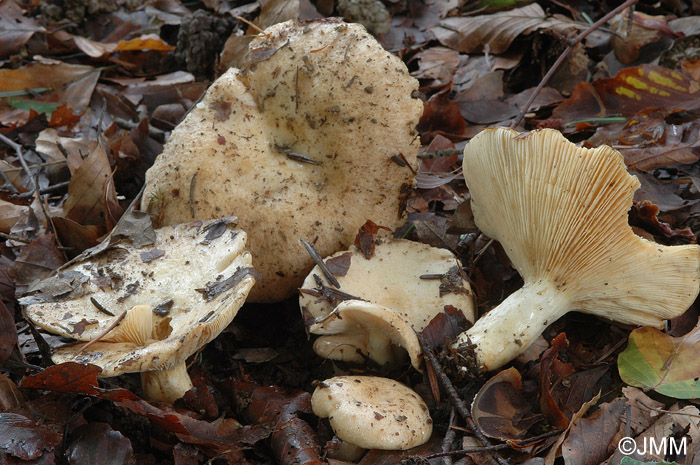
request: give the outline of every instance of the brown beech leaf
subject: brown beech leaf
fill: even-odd
[[[14,263],[13,271],[15,276],[15,284],[19,294],[23,293],[29,285],[46,277],[54,270],[61,266],[65,261],[61,253],[58,249],[54,235],[42,235],[24,247]]]
[[[71,440],[66,450],[66,457],[71,465],[85,464],[98,465],[121,465],[133,461],[133,452],[131,441],[119,432],[112,429],[108,423],[92,422],[80,426],[71,432]]]
[[[114,51],[143,50],[170,51],[173,50],[177,47],[168,44],[161,39],[157,34],[148,34],[133,39],[119,42],[114,49]]]
[[[352,254],[351,252],[346,252],[336,257],[330,258],[325,261],[326,266],[333,275],[342,277],[346,275],[351,264]]]
[[[525,394],[522,390],[522,383],[520,374],[517,369],[512,367],[498,373],[486,382],[475,396],[472,406],[472,415],[479,428],[486,436],[504,441],[510,439],[519,439],[524,437],[530,427],[542,418],[543,416],[534,414]]]
[[[654,234],[669,239],[673,239],[683,243],[696,243],[696,238],[693,232],[688,227],[681,229],[675,229],[669,224],[659,220],[658,216],[659,212],[659,207],[649,201],[645,201],[634,205],[630,213],[632,219],[636,219],[637,223],[643,226]]]
[[[45,390],[56,392],[90,395],[97,395],[99,392],[97,388],[99,385],[97,377],[102,370],[99,366],[89,365],[72,362],[66,362],[61,364],[51,366],[39,373],[27,377],[22,380],[20,387],[24,389],[30,389]]]
[[[48,429],[21,415],[12,413],[0,413],[0,462],[11,464],[39,460],[34,463],[54,464],[54,449],[61,443],[62,435],[53,432]],[[21,461],[13,460],[13,457]]]
[[[447,96],[452,87],[448,85],[445,89],[434,95],[424,104],[424,110],[419,122],[417,130],[422,134],[421,138],[423,142],[427,142],[437,135],[442,135],[451,139],[460,140],[465,138],[466,132],[466,122],[462,116],[458,104]]]
[[[46,89],[42,91],[36,91],[37,97],[29,95],[22,96],[21,100],[61,105],[66,104],[76,112],[80,113],[88,108],[93,91],[100,76],[101,71],[90,66],[82,65],[74,65],[61,62],[48,61],[50,62],[35,62],[16,69],[0,69],[0,81],[3,87],[3,91],[24,91],[28,89]],[[0,103],[0,122],[9,125],[16,123],[26,123],[30,118],[30,111],[13,108],[4,98]]]
[[[545,351],[542,355],[540,363],[540,408],[542,412],[548,419],[552,425],[558,428],[565,428],[569,423],[569,419],[557,404],[552,394],[552,387],[555,385],[560,385],[560,381],[564,378],[574,373],[574,369],[572,364],[563,362],[559,359],[559,352],[568,348],[568,341],[564,333],[560,333],[551,343],[551,347]]]
[[[13,316],[1,300],[0,301],[0,367],[2,367],[15,348],[18,340],[17,333]]]
[[[320,447],[315,432],[306,421],[299,417],[298,413],[311,414],[310,392],[298,391],[288,394],[276,386],[262,387],[250,382],[240,381],[234,381],[236,395],[241,396],[245,395],[249,402],[245,411],[251,422],[272,430],[271,441],[272,449],[276,459],[283,465],[293,465],[297,464],[316,465],[323,463],[319,454]]]
[[[572,29],[584,27],[563,17],[553,16],[548,16],[539,4],[532,3],[523,7],[487,15],[469,16],[456,16],[443,19],[432,31],[440,43],[450,48],[467,53],[480,52],[488,45],[490,54],[498,54],[505,52],[516,38],[522,34],[528,34],[534,31],[545,28],[562,33]]]
[[[35,23],[35,21],[24,15],[22,8],[17,3],[15,0],[6,0],[0,3],[0,28],[3,32],[0,36],[0,59],[5,59],[9,56],[20,51],[33,35],[38,32],[45,32],[44,28]]]
[[[378,225],[371,220],[367,220],[361,228],[355,238],[354,244],[362,253],[365,258],[369,260],[374,256],[375,242],[376,236],[381,228],[391,232],[391,230],[387,227]]]
[[[472,325],[466,318],[462,310],[450,305],[446,305],[443,312],[436,315],[421,332],[425,340],[429,347],[437,347],[442,346],[456,337]]]
[[[64,216],[68,219],[82,225],[103,225],[110,231],[123,212],[117,200],[110,164],[102,142],[98,143],[76,171],[71,178],[68,189],[68,197],[63,207]]]

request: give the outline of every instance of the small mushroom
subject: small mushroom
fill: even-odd
[[[254,288],[248,300],[259,302],[277,301],[292,296],[314,264],[297,239],[309,240],[323,257],[351,244],[355,233],[368,218],[393,228],[402,222],[405,201],[412,187],[419,146],[416,129],[422,110],[422,101],[412,95],[419,87],[401,60],[387,52],[362,26],[329,19],[307,22],[285,22],[272,26],[251,42],[248,64],[241,69],[230,69],[211,85],[205,96],[174,131],[153,166],[147,171],[144,198],[149,200],[147,210],[162,224],[233,215],[238,216],[241,228],[249,233],[249,248],[264,280]]]
[[[44,290],[60,288],[57,283],[74,283],[63,293],[31,295],[20,300],[26,307],[26,315],[32,322],[50,332],[84,342],[60,347],[51,355],[55,363],[70,361],[93,364],[102,368],[101,376],[109,377],[124,373],[141,372],[144,393],[149,400],[173,402],[193,387],[184,364],[187,358],[216,337],[233,319],[254,284],[256,272],[251,266],[251,255],[245,249],[246,236],[229,218],[220,220],[170,226],[156,230],[154,243],[140,248],[129,240],[125,240],[98,256],[70,266],[39,286]]]
[[[327,417],[335,434],[339,439],[366,449],[403,450],[421,445],[428,441],[432,433],[432,421],[426,404],[415,392],[399,382],[384,378],[368,376],[338,376],[319,383],[314,392],[311,401],[314,414],[322,418]]]
[[[627,215],[639,184],[637,178],[628,174],[621,154],[607,146],[590,149],[580,148],[566,140],[558,131],[545,129],[522,135],[510,129],[486,129],[470,141],[464,151],[463,171],[471,194],[472,209],[477,226],[488,236],[499,241],[525,282],[523,287],[477,321],[474,326],[460,336],[454,347],[466,356],[475,353],[480,370],[492,370],[504,365],[530,346],[546,327],[569,311],[579,311],[626,324],[662,327],[663,320],[679,316],[693,303],[700,286],[700,247],[696,245],[665,246],[644,239],[634,234],[627,221]]]
[[[473,296],[469,285],[462,275],[460,263],[451,252],[411,241],[386,237],[377,239],[373,256],[367,260],[358,247],[352,246],[349,251],[338,252],[325,260],[327,270],[335,270],[334,277],[340,287],[333,286],[318,265],[313,269],[301,288],[300,307],[310,318],[309,333],[323,335],[314,342],[314,350],[322,357],[352,362],[362,362],[366,356],[381,364],[401,361],[407,352],[414,367],[419,368],[421,350],[415,331],[420,331],[448,305],[461,309],[469,321],[474,321]]]

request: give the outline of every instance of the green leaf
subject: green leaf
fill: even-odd
[[[679,465],[675,462],[667,462],[663,461],[659,462],[643,462],[626,456],[620,461],[620,465]]]
[[[628,346],[618,357],[618,370],[623,381],[630,385],[642,388],[651,388],[664,395],[681,399],[700,398],[700,359],[697,355],[700,350],[700,324],[684,337],[674,338],[656,329],[649,327],[644,327],[633,331],[630,335]]]
[[[52,112],[59,106],[57,103],[44,102],[40,102],[21,99],[12,97],[8,99],[8,103],[11,107],[28,111],[32,109],[36,112],[40,114],[45,113],[49,118]]]

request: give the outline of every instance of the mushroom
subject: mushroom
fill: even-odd
[[[314,264],[297,239],[311,241],[323,257],[351,244],[356,231],[369,218],[393,228],[401,223],[405,201],[412,187],[419,143],[415,128],[422,112],[422,102],[411,94],[419,88],[401,60],[387,52],[362,26],[329,19],[308,22],[285,22],[272,26],[251,42],[248,64],[241,69],[229,69],[210,88],[204,97],[173,132],[163,151],[146,174],[145,199],[149,199],[147,209],[161,225],[235,214],[239,219],[241,228],[249,233],[249,248],[264,279],[251,293],[248,300],[258,302],[277,301],[292,296]]]
[[[463,171],[470,191],[472,208],[477,225],[484,234],[500,242],[514,266],[524,279],[524,286],[478,320],[475,325],[458,337],[455,347],[465,357],[475,354],[478,367],[484,371],[499,368],[525,350],[549,325],[569,311],[579,311],[626,324],[662,327],[663,320],[679,316],[691,305],[698,293],[700,282],[700,247],[696,245],[664,246],[644,239],[634,234],[627,221],[627,215],[640,182],[627,172],[621,154],[607,146],[590,149],[580,148],[566,140],[558,131],[546,129],[523,135],[508,129],[485,129],[468,143],[464,151]]]
[[[26,315],[32,322],[50,332],[85,342],[63,346],[54,351],[52,358],[55,363],[71,361],[94,364],[102,368],[100,376],[109,377],[124,373],[141,372],[143,392],[149,400],[172,402],[192,388],[185,364],[187,358],[216,337],[233,319],[255,282],[255,271],[251,266],[251,254],[244,250],[247,235],[236,228],[231,218],[164,227],[155,231],[155,240],[151,245],[140,247],[126,239],[100,255],[72,265],[41,285],[42,290],[64,289],[60,292],[38,294],[22,298],[20,302],[26,305]]]
[[[333,287],[318,265],[314,268],[306,279],[301,290],[300,305],[310,322],[309,333],[323,335],[314,342],[314,349],[321,357],[352,362],[362,362],[366,356],[380,364],[402,361],[407,351],[414,368],[419,369],[421,349],[415,331],[420,331],[448,305],[461,309],[469,321],[474,321],[473,296],[469,285],[462,275],[460,263],[450,251],[407,240],[384,237],[376,240],[374,255],[368,259],[356,246],[327,258],[325,264],[336,271],[334,277],[340,288]]]
[[[342,440],[366,449],[403,450],[421,445],[428,441],[432,432],[432,421],[426,404],[414,391],[399,382],[384,378],[368,376],[337,376],[319,383],[314,392],[311,401],[314,414],[322,418],[328,418],[335,435]]]

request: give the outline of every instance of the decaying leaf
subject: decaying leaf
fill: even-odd
[[[486,436],[500,440],[517,439],[523,438],[530,426],[542,419],[541,415],[534,414],[525,394],[522,390],[522,383],[520,373],[512,367],[498,373],[486,382],[475,396],[472,406],[472,415],[479,428]]]
[[[646,108],[658,108],[672,110],[697,108],[700,94],[700,87],[697,83],[670,69],[650,64],[646,64],[636,67],[623,69],[613,78],[598,79],[592,83],[583,82],[578,84],[570,98],[561,103],[553,112],[553,117],[566,121],[572,121],[609,115],[633,116]]]
[[[618,370],[623,381],[630,385],[645,388],[651,388],[662,394],[672,397],[684,399],[700,397],[700,380],[697,375],[700,371],[700,359],[696,356],[700,348],[700,325],[697,325],[691,332],[682,337],[674,338],[652,327],[643,327],[635,330],[630,334],[628,346],[618,357]]]
[[[25,461],[42,460],[38,463],[54,463],[54,450],[61,442],[62,436],[51,431],[46,427],[37,425],[34,421],[21,415],[12,413],[0,413],[0,459],[6,463],[21,463]]]

